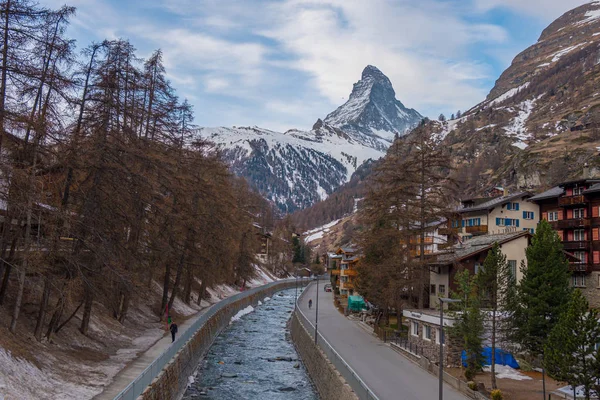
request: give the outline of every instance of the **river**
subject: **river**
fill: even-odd
[[[303,365],[299,362],[297,353],[289,338],[287,323],[294,306],[295,289],[289,289],[274,294],[272,299],[266,298],[250,313],[233,322],[218,337],[199,367],[193,383],[190,384],[184,395],[184,400],[201,399],[228,400],[317,400],[318,396]]]

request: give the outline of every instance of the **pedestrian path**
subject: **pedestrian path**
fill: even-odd
[[[165,331],[165,335],[152,346],[115,375],[112,382],[99,394],[92,399],[96,400],[112,400],[135,379],[159,356],[172,344],[171,334]],[[178,324],[178,336],[183,334],[191,325],[212,307],[212,305],[203,309],[193,317],[186,320]]]
[[[325,292],[320,288],[318,310],[318,330],[332,346],[378,397],[381,400],[433,400],[438,399],[438,379],[392,349],[373,335],[367,332],[356,323],[343,316],[334,306],[331,292]],[[308,304],[309,299],[316,301],[316,285],[311,285],[304,292],[299,303],[301,311],[315,324],[315,303],[309,311]],[[463,400],[467,398],[448,385],[444,384],[444,400]]]

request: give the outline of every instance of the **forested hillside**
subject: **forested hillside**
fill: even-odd
[[[108,312],[120,323],[127,321],[129,307],[151,291],[154,282],[160,282],[161,293],[154,301],[154,312],[158,319],[178,296],[185,303],[200,302],[207,288],[222,283],[242,285],[255,274],[255,257],[259,244],[255,224],[269,207],[261,197],[251,192],[243,180],[234,177],[217,155],[208,151],[204,143],[192,138],[193,109],[187,101],[179,99],[166,76],[160,49],[144,60],[137,55],[134,46],[126,40],[109,40],[78,49],[64,32],[75,9],[67,7],[52,11],[25,0],[2,2],[2,51],[0,91],[0,199],[2,222],[0,229],[0,303],[3,313],[11,316],[0,323],[14,333],[33,333],[38,341],[58,335],[65,324],[78,324],[81,334],[86,335],[95,312]]]

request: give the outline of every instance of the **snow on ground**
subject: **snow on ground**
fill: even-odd
[[[496,364],[495,367],[496,377],[499,379],[525,380],[531,380],[532,378],[519,372],[519,371],[508,366]],[[488,372],[492,371],[490,366],[484,366],[483,369],[484,371]]]
[[[496,126],[496,124],[491,124],[475,129],[475,131],[480,131],[485,129],[492,128]]]
[[[591,10],[587,12],[586,11],[585,17],[587,17],[576,24],[580,25],[589,23],[595,21],[595,20],[600,18],[600,9],[595,9],[597,10]],[[597,4],[599,3],[595,3],[593,4]]]
[[[518,93],[520,91],[528,87],[530,83],[528,82],[527,82],[520,86],[509,90],[503,94],[494,99],[489,102],[489,106],[494,106],[492,105],[498,104],[512,97]]]
[[[560,50],[549,57],[553,57],[551,61],[551,62],[555,62],[559,61],[562,56],[574,50],[587,44],[587,42],[583,42]]]
[[[262,300],[265,302],[269,301],[272,299],[270,297],[266,297]]]
[[[324,235],[329,232],[331,228],[341,221],[338,219],[322,226],[312,229],[303,233],[305,243],[309,243],[315,240],[323,238]]]
[[[439,133],[435,133],[432,135],[434,140],[440,143],[446,136],[457,128],[458,124],[464,122],[469,116],[465,116],[460,118],[449,120],[444,121],[439,123],[442,124],[442,129]]]
[[[531,135],[527,130],[526,123],[530,115],[534,108],[537,98],[524,101],[517,106],[518,112],[516,116],[504,128],[508,136],[517,140],[513,145],[522,149],[528,146],[525,141],[531,139]]]
[[[231,319],[230,324],[231,324],[239,320],[244,316],[251,313],[256,309],[250,305],[245,308],[237,312]]]
[[[256,287],[261,286],[274,281],[277,280],[272,276],[270,275],[261,268],[257,266],[255,266],[257,274],[256,278],[248,282],[247,285],[250,287]]]

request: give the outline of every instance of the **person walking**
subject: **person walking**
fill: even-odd
[[[312,299],[309,299],[308,306],[309,304],[309,309],[313,308],[312,307]]]
[[[172,337],[172,344],[175,340],[176,334],[178,332],[178,328],[177,324],[173,323],[170,326],[170,330]]]

